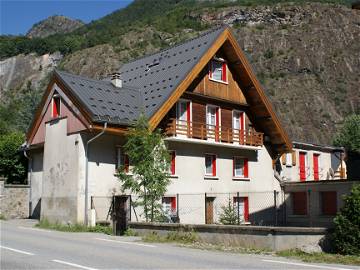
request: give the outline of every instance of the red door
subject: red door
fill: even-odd
[[[306,179],[306,174],[305,163],[306,153],[302,152],[300,152],[299,155],[299,164],[300,168],[299,166],[300,172],[300,181],[305,181]]]
[[[319,180],[319,154],[313,154],[313,166],[314,180],[317,181]]]

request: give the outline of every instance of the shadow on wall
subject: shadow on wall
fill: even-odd
[[[41,197],[33,208],[32,206],[33,212],[31,216],[31,219],[40,219],[41,209]]]

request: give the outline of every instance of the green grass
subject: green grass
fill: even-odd
[[[148,234],[142,237],[143,242],[162,242],[160,243],[169,242],[173,242],[183,244],[192,244],[197,242],[198,240],[198,236],[193,232],[183,232],[173,231],[175,232],[170,232],[165,235],[159,235],[158,233],[154,232]]]
[[[108,226],[103,226],[97,225],[94,227],[88,227],[82,224],[73,224],[65,225],[58,223],[51,223],[47,220],[43,219],[45,220],[41,220],[38,224],[34,225],[39,228],[54,230],[66,232],[91,232],[102,233],[110,235],[112,234],[112,228]]]
[[[343,264],[350,265],[360,265],[360,256],[355,256],[326,253],[306,253],[302,251],[298,250],[288,250],[284,251],[281,251],[276,253],[278,256],[301,260],[305,262],[327,263]]]

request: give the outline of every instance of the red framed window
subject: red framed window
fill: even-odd
[[[219,107],[211,105],[207,105],[207,111],[206,122],[208,131],[208,138],[213,139],[215,139],[215,141],[219,141],[220,137],[219,135],[220,127],[220,111],[221,109]]]
[[[58,118],[60,115],[60,96],[56,95],[55,94],[52,100],[52,118]]]
[[[171,152],[170,150],[170,173],[171,175],[175,175],[176,169],[175,171],[176,166],[175,163],[176,157],[176,153],[173,149]]]
[[[226,62],[217,60],[212,60],[209,65],[209,78],[213,80],[227,83],[227,67]]]
[[[291,193],[292,201],[292,205],[293,215],[307,215],[307,196],[306,192],[293,192]]]
[[[177,122],[182,125],[189,125],[189,124],[191,121],[191,102],[186,100],[179,100],[176,107],[176,112]]]
[[[333,216],[337,214],[337,192],[335,191],[323,191],[325,192],[320,192],[321,206],[321,211],[322,215],[329,215]]]
[[[249,174],[248,173],[248,160],[247,158],[239,157],[233,157],[233,177],[238,178],[248,178]]]
[[[300,181],[305,181],[306,179],[306,153],[304,152],[299,152],[299,169]]]
[[[234,207],[237,216],[239,213],[240,221],[241,222],[248,222],[249,220],[249,202],[248,197],[233,197]]]
[[[122,167],[125,173],[129,173],[130,169],[130,165],[129,156],[127,154],[123,153],[123,149],[120,147],[118,147],[117,150],[117,162],[116,169],[118,170]]]
[[[205,174],[208,175],[212,176],[216,176],[216,155],[212,154],[206,154],[205,157]]]
[[[176,197],[163,197],[162,200],[162,205],[164,213],[171,216],[175,216],[177,212],[177,206]]]
[[[313,168],[314,180],[317,181],[319,180],[319,159],[320,155],[318,154],[313,154]]]

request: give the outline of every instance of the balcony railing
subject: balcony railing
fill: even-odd
[[[196,139],[212,141],[217,142],[232,143],[241,145],[258,146],[263,146],[263,133],[257,132],[252,128],[245,130],[236,129],[220,127],[215,126],[202,123],[194,122],[190,122],[174,119],[172,118],[168,124],[165,132],[167,136],[175,136],[192,138]]]

